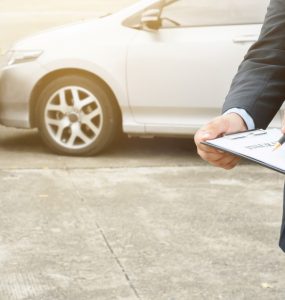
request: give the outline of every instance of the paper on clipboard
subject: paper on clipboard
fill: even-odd
[[[275,151],[273,151],[274,146],[279,139],[282,135],[280,129],[274,128],[270,128],[272,129],[262,130],[262,129],[244,132],[235,134],[227,135],[223,137],[212,140],[209,140],[203,143],[203,144],[217,148],[236,155],[250,160],[269,168],[279,172],[285,174],[285,144],[281,147]]]

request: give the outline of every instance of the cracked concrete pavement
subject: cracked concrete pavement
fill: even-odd
[[[9,129],[0,126],[0,159],[1,169],[0,204],[1,208],[0,223],[0,300],[91,300],[134,299],[166,300],[235,299],[283,300],[285,296],[284,278],[285,256],[277,246],[281,216],[283,176],[267,169],[244,162],[236,169],[229,172],[217,169],[207,165],[197,157],[192,140],[166,138],[150,140],[122,138],[115,147],[97,157],[83,158],[62,157],[52,154],[43,145],[36,131]]]

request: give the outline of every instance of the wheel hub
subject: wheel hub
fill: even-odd
[[[69,119],[71,123],[75,123],[79,121],[80,117],[79,119],[79,114],[75,112],[71,112],[68,116]]]

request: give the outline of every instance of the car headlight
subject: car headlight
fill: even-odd
[[[28,62],[35,60],[40,56],[42,55],[43,51],[41,50],[11,50],[6,53],[6,59],[7,65],[11,65]]]

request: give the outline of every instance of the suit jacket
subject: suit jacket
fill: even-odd
[[[285,98],[285,0],[271,0],[267,12],[263,26],[258,40],[249,50],[240,66],[236,75],[234,78],[224,104],[223,108],[223,112],[231,108],[241,108],[246,110],[254,120],[256,128],[266,128],[280,108]]]

